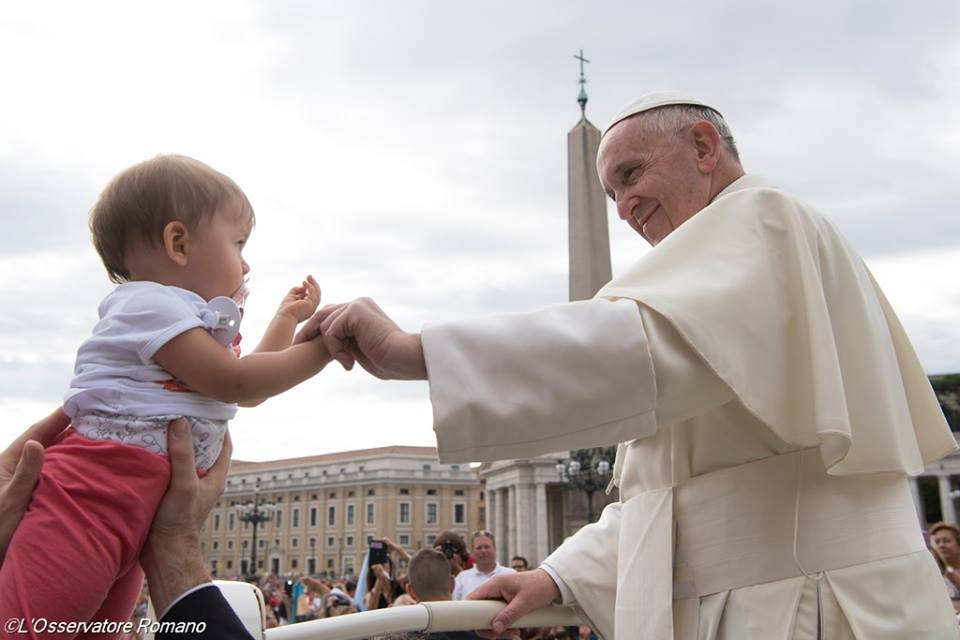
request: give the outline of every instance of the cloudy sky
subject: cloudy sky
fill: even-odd
[[[576,51],[582,47],[588,60],[589,118],[600,126],[633,96],[658,88],[681,88],[719,106],[735,131],[747,171],[760,173],[821,208],[863,254],[906,325],[929,373],[960,371],[960,179],[960,5],[955,1],[667,2],[335,2],[230,0],[226,2],[20,2],[0,9],[0,211],[6,232],[0,235],[0,410],[5,440],[59,403],[71,377],[76,348],[94,325],[98,301],[112,289],[88,240],[86,215],[99,190],[117,170],[158,153],[175,152],[195,156],[237,179],[256,207],[258,225],[246,253],[253,270],[244,334],[252,347],[285,290],[309,272],[320,280],[326,302],[371,295],[407,329],[418,330],[424,322],[533,308],[566,299],[566,131],[578,121]],[[385,383],[331,366],[312,381],[253,410],[242,410],[232,426],[238,458],[261,460],[392,444],[434,444],[426,383]],[[614,274],[646,251],[643,240],[610,215]]]

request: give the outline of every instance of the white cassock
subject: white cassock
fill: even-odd
[[[592,625],[605,639],[785,640],[792,638],[927,639],[958,638],[957,623],[936,564],[924,546],[906,477],[957,448],[927,379],[903,329],[863,263],[836,230],[811,207],[754,176],[741,177],[591,301],[560,305],[536,313],[427,326],[422,333],[440,458],[445,462],[516,459],[565,449],[619,444],[614,476],[622,500],[605,508],[598,522],[584,527],[545,560]]]

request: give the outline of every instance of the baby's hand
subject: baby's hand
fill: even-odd
[[[286,315],[292,317],[299,323],[304,321],[311,317],[316,311],[320,301],[320,287],[312,275],[308,275],[300,286],[293,287],[283,299],[277,312],[278,315]]]

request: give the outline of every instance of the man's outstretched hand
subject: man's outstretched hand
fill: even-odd
[[[351,302],[325,306],[308,321],[295,337],[294,343],[310,340],[320,336],[330,355],[349,371],[356,362],[373,375],[382,379],[413,380],[425,380],[427,376],[420,335],[404,332],[370,298],[361,298]]]
[[[44,456],[44,448],[53,443],[56,438],[69,424],[69,419],[59,408],[50,415],[33,425],[3,451],[0,455],[0,561],[2,561],[7,547],[20,520],[28,505],[34,488],[39,478]]]
[[[504,600],[509,604],[493,619],[491,626],[494,633],[499,636],[509,629],[516,620],[533,611],[547,606],[555,602],[560,603],[561,593],[551,577],[541,568],[526,572],[496,576],[482,583],[467,595],[467,600],[485,599],[490,600]]]

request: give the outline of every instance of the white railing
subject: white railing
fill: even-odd
[[[294,624],[267,630],[265,634],[266,640],[356,640],[395,633],[412,632],[436,632],[481,629],[490,627],[490,622],[506,604],[498,601],[453,601],[449,602],[432,602],[376,610],[339,616]],[[577,625],[583,623],[572,608],[554,606],[535,611],[523,617],[514,624],[517,628]]]

